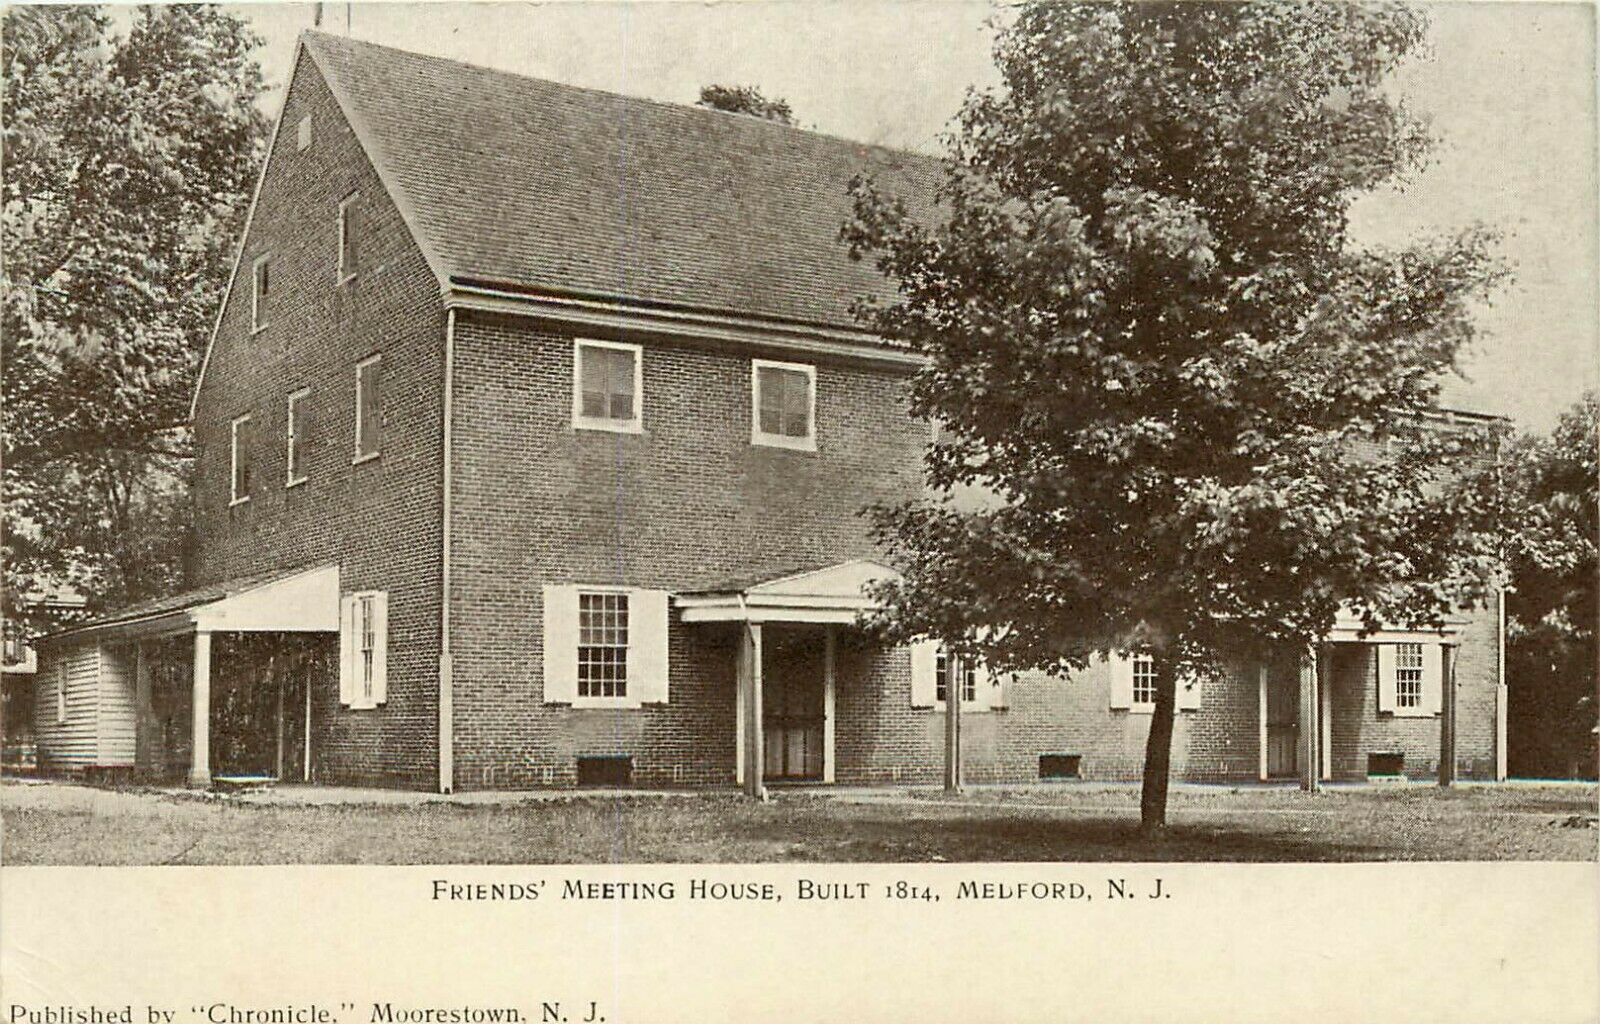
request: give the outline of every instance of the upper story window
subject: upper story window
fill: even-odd
[[[578,626],[577,696],[587,698],[624,698],[628,696],[629,595],[625,593],[579,593]]]
[[[270,281],[270,255],[264,254],[255,259],[252,265],[252,332],[260,331],[267,326],[269,321]]]
[[[964,705],[976,702],[978,694],[977,679],[977,670],[975,664],[957,659],[957,669],[960,681],[961,700]],[[949,658],[946,650],[940,649],[935,657],[935,701],[940,704],[947,700],[949,672]]]
[[[1421,708],[1423,701],[1424,673],[1423,646],[1419,643],[1402,643],[1395,646],[1395,703],[1397,708],[1406,709]]]
[[[297,147],[299,151],[306,151],[312,143],[312,116],[308,114],[302,117],[298,123],[297,132]]]
[[[752,443],[811,451],[815,451],[815,367],[811,365],[752,360]]]
[[[286,432],[286,486],[291,487],[305,482],[306,476],[304,461],[308,434],[309,421],[307,400],[310,393],[310,388],[302,388],[290,394],[287,401]]]
[[[338,239],[337,264],[337,283],[343,284],[356,276],[358,267],[357,256],[358,228],[359,224],[356,203],[357,195],[353,193],[340,202],[338,209],[337,227]]]
[[[232,420],[230,428],[230,504],[238,504],[248,500],[250,496],[251,474],[250,449],[248,431],[251,417],[247,413]]]
[[[573,424],[575,428],[636,432],[642,430],[642,349],[639,345],[591,340],[577,340],[574,344]]]
[[[359,462],[378,457],[380,451],[382,412],[381,381],[381,356],[374,355],[356,365],[355,452],[354,461]]]

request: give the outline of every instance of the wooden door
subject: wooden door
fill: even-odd
[[[1267,712],[1267,772],[1269,777],[1295,777],[1298,773],[1297,753],[1298,747],[1299,681],[1297,670],[1282,666],[1271,666],[1268,671]]]
[[[764,653],[763,682],[764,777],[777,781],[812,781],[821,779],[823,774],[823,693],[822,634],[817,631],[795,631],[788,634],[771,629]]]

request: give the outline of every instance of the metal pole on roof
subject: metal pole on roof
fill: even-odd
[[[313,21],[313,27],[320,27],[322,19],[323,7],[323,3],[319,2],[314,4]]]

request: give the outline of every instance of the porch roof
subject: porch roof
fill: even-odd
[[[857,559],[753,582],[730,584],[716,588],[679,594],[674,598],[685,622],[779,622],[852,623],[877,605],[865,592],[869,584],[898,577],[896,570],[872,560]]]
[[[339,566],[321,565],[240,577],[136,604],[40,638],[46,644],[95,636],[132,637],[200,631],[281,632],[337,632],[339,628]]]

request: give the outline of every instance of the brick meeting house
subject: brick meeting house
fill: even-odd
[[[99,769],[211,784],[215,773],[421,789],[929,782],[941,773],[946,678],[959,682],[966,777],[973,782],[1138,778],[1154,695],[1147,663],[1112,658],[1070,679],[991,677],[975,666],[950,674],[934,646],[883,649],[857,628],[867,583],[886,574],[859,510],[919,494],[930,426],[908,415],[904,386],[917,358],[863,331],[849,306],[891,287],[871,267],[850,261],[837,235],[850,212],[845,183],[861,171],[903,196],[931,196],[940,172],[937,161],[734,114],[613,96],[312,32],[304,35],[193,399],[195,588],[45,638],[34,695],[39,758],[48,770]],[[1441,730],[1454,727],[1457,772],[1503,778],[1505,750],[1499,609],[1429,631],[1364,634],[1342,620],[1312,658],[1237,667],[1231,678],[1181,691],[1172,765],[1183,780],[1360,779],[1438,774]]]

